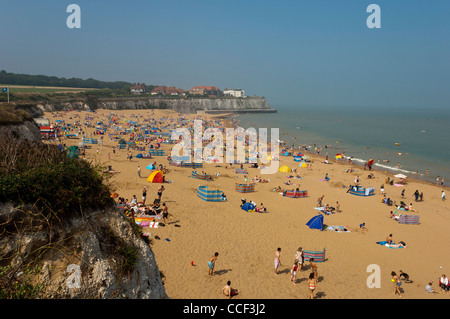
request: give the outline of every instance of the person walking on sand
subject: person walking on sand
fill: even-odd
[[[443,202],[445,199],[445,193],[443,189],[442,191],[442,195],[441,196]]]
[[[302,247],[299,247],[297,250],[295,257],[296,260],[298,260],[299,268],[299,270],[302,270],[304,262],[304,256],[303,252]]]
[[[146,198],[147,194],[147,190],[145,186],[144,187],[142,193],[142,202],[145,207]]]
[[[211,276],[213,276],[214,272],[215,263],[219,254],[218,252],[214,252],[216,253],[208,260],[209,274]]]
[[[324,195],[323,195],[317,199],[317,207],[321,207],[322,206],[322,202],[324,198]]]
[[[400,287],[402,283],[400,279],[394,271],[392,271],[391,273],[392,279],[393,284],[394,282],[394,296],[397,292],[401,298],[402,296],[400,292]]]
[[[274,267],[274,274],[277,275],[277,272],[278,268],[281,264],[280,256],[281,250],[281,248],[277,248],[277,251],[275,252]]]
[[[165,189],[163,185],[162,185],[158,188],[157,195],[159,200],[161,199],[162,193]]]
[[[294,285],[295,283],[296,285],[296,276],[299,265],[299,261],[297,259],[295,260],[294,261],[293,265],[291,269],[291,274],[290,281],[292,281]]]
[[[317,279],[318,277],[318,268],[316,264],[314,262],[314,258],[310,258],[310,264],[312,271],[314,275],[314,278]]]
[[[137,171],[138,176],[141,177],[141,168],[142,167],[138,166]]]
[[[168,208],[165,203],[162,203],[163,208],[162,211],[162,216],[164,223],[166,223],[166,219],[168,219]]]
[[[313,299],[314,295],[314,292],[316,288],[317,282],[317,280],[314,273],[312,273],[314,272],[310,273],[308,280],[308,287],[310,294],[309,299]]]

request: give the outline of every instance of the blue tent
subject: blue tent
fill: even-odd
[[[248,212],[255,211],[256,207],[252,203],[248,202],[244,204],[243,204],[241,208],[246,211]]]
[[[309,220],[306,224],[308,226],[312,229],[318,229],[322,231],[323,229],[323,215],[317,215],[315,216]]]
[[[146,168],[147,169],[152,170],[156,169],[154,165],[153,164],[149,164]]]

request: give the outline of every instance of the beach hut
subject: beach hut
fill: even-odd
[[[285,165],[284,165],[280,167],[279,170],[281,172],[292,172],[291,168],[289,166]]]
[[[197,196],[201,198],[202,200],[216,202],[222,202],[223,200],[222,196],[223,192],[220,190],[208,190],[208,186],[198,186],[197,192]]]
[[[324,219],[323,215],[316,215],[307,222],[306,225],[309,226],[310,229],[318,229],[322,231],[323,229],[323,219]]]
[[[241,209],[246,211],[249,212],[255,212],[256,210],[256,209],[255,205],[249,202],[248,202],[244,204],[243,204],[241,208]]]
[[[235,183],[235,190],[240,193],[250,193],[255,191],[255,183],[247,184],[245,184]]]
[[[157,170],[155,171],[154,171],[148,176],[147,181],[151,183],[163,183],[163,175],[162,171],[158,170]]]

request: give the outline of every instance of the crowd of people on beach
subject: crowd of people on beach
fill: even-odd
[[[155,198],[148,204],[148,189],[143,187],[141,201],[134,195],[129,199],[122,196],[117,196],[117,204],[124,214],[133,220],[139,217],[152,217],[156,220],[161,220],[166,224],[169,220],[169,210],[167,204],[162,199],[165,188],[163,183],[157,187]],[[308,297],[312,299],[316,295],[317,287],[320,283],[317,264],[313,258],[309,258],[309,265],[305,265],[303,249],[299,247],[289,268],[289,281],[295,284],[299,283],[298,276],[306,272]],[[384,184],[380,186],[380,192],[382,196],[381,202],[390,206],[392,205],[410,212],[416,212],[415,208],[412,203],[408,205],[402,201],[396,205],[388,194],[390,185],[394,185],[394,180],[388,177]],[[400,270],[398,275],[393,270],[391,274],[394,287],[394,294],[401,296],[401,290],[402,282],[410,283],[409,275]],[[324,202],[325,194],[317,197],[317,207],[326,213],[341,212],[340,202],[336,200],[336,206]],[[241,293],[238,289],[232,288],[231,281],[227,281],[222,290],[223,295],[229,299]],[[208,275],[213,277],[219,253],[215,252],[208,261]],[[281,257],[281,247],[275,251],[274,266],[274,275],[280,275]],[[256,175],[250,179],[248,174],[244,174],[244,183],[268,183],[271,179],[265,179]],[[447,295],[450,291],[448,278],[443,274],[439,279],[439,286]],[[391,233],[386,239],[388,245],[392,248],[407,248],[406,242],[402,241],[394,244]],[[289,180],[284,183],[287,185],[295,185],[291,179],[302,179],[294,169],[288,176]],[[424,193],[416,190],[412,195],[416,202],[424,202]],[[266,212],[267,208],[261,202],[259,206],[255,202],[250,201],[258,212]],[[165,175],[171,171],[161,164],[158,165],[155,160],[153,167],[162,171]],[[126,160],[131,161],[134,157],[132,151],[127,147],[126,152]],[[436,293],[432,287],[433,281],[429,281],[426,291]],[[437,177],[436,185],[444,186],[444,178]],[[151,146],[155,139],[148,139],[143,141],[147,147]],[[283,193],[287,190],[279,186],[272,189],[276,192]],[[319,154],[322,150],[320,146],[309,151]],[[137,172],[138,179],[142,177],[141,168],[138,164]],[[355,185],[360,185],[360,179],[359,175],[354,178]],[[405,179],[401,179],[397,184],[401,186],[407,184]],[[401,198],[405,198],[406,189],[402,187]],[[371,172],[367,178],[373,180],[376,176]],[[441,199],[445,201],[445,190],[442,191]],[[389,217],[398,218],[391,210]],[[346,171],[350,173],[356,172],[352,167]],[[366,226],[363,222],[359,228],[366,230]],[[329,181],[328,172],[323,180]],[[208,175],[205,171],[201,171],[200,175]],[[312,169],[312,165],[308,164],[308,169]],[[224,192],[223,199],[227,200]],[[248,201],[244,200],[241,206]],[[244,168],[242,163],[239,168]],[[304,146],[304,150],[309,149]]]

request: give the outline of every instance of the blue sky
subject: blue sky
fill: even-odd
[[[0,0],[0,28],[2,34],[0,48],[0,68],[9,72],[98,79],[108,81],[120,80],[159,85],[171,85],[185,89],[198,85],[215,85],[221,88],[243,88],[248,95],[263,95],[275,108],[287,105],[312,106],[405,107],[450,107],[450,1],[442,0],[425,1],[403,0],[322,0],[312,1],[220,0],[102,1],[72,0],[8,1]],[[81,29],[70,29],[66,27],[67,7],[72,2],[81,7]],[[366,7],[373,2],[381,7],[381,29],[368,29]]]

